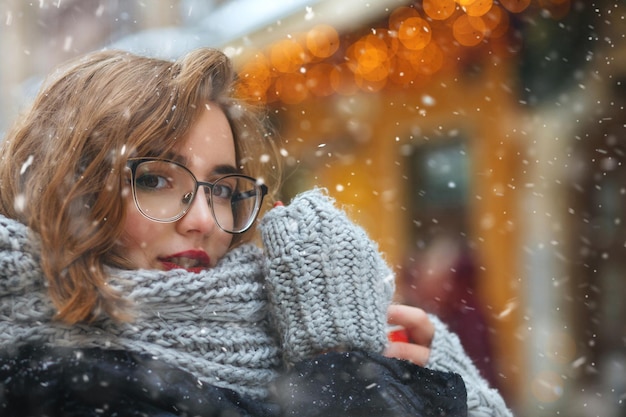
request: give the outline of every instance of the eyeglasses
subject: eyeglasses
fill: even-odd
[[[156,222],[169,223],[181,219],[189,210],[197,194],[200,187],[204,187],[207,202],[217,225],[226,232],[233,234],[243,233],[250,228],[259,212],[263,199],[268,191],[267,186],[248,176],[237,174],[229,174],[221,177],[211,183],[198,181],[191,171],[183,165],[173,161],[155,158],[134,158],[127,161],[131,172],[132,193],[136,207],[145,217]]]

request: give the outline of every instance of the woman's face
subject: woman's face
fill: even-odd
[[[122,240],[123,254],[129,260],[134,268],[167,270],[177,268],[182,268],[192,271],[197,271],[215,266],[218,260],[227,252],[232,240],[232,235],[224,231],[216,224],[204,193],[204,188],[200,187],[197,195],[185,216],[173,223],[161,223],[150,220],[141,214],[136,207],[131,192],[126,200],[126,222]],[[226,117],[222,110],[215,103],[209,103],[199,117],[175,152],[170,158],[183,164],[194,174],[198,181],[211,182],[226,173],[236,172],[236,161],[233,135]]]

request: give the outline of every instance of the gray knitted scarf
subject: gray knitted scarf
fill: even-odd
[[[52,320],[56,311],[46,292],[45,281],[39,266],[36,240],[25,226],[15,221],[0,216],[0,346],[5,347],[30,342],[44,343],[52,346],[95,347],[110,349],[123,349],[150,354],[190,372],[206,383],[232,389],[257,397],[266,396],[268,383],[275,377],[280,365],[280,351],[269,327],[267,316],[267,304],[262,281],[262,251],[253,245],[244,245],[231,251],[213,269],[197,274],[179,270],[165,272],[144,270],[132,271],[112,270],[111,284],[119,288],[134,301],[138,318],[131,324],[119,324],[109,320],[103,320],[94,325],[64,325]]]
[[[148,353],[190,372],[204,382],[258,397],[266,396],[268,384],[282,367],[311,357],[322,352],[339,349],[381,352],[386,344],[386,311],[393,294],[393,274],[363,229],[355,225],[323,190],[316,189],[299,195],[288,206],[271,209],[261,221],[260,227],[265,253],[250,243],[233,249],[213,268],[198,274],[176,269],[170,272],[141,270],[133,271],[110,270],[110,284],[118,288],[134,302],[138,317],[133,323],[119,325],[107,319],[93,325],[64,325],[52,320],[55,310],[46,292],[45,281],[39,265],[37,240],[25,225],[0,216],[0,348],[30,342],[39,342],[54,346],[97,347]]]

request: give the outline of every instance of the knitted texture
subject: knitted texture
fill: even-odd
[[[137,320],[129,324],[119,324],[109,320],[102,320],[93,325],[64,325],[51,320],[56,312],[47,294],[38,259],[37,241],[24,225],[0,216],[0,347],[5,348],[29,342],[42,343],[53,346],[67,346],[79,348],[94,347],[109,349],[123,349],[152,355],[190,372],[198,377],[200,381],[258,397],[266,397],[268,383],[275,378],[280,367],[280,350],[269,326],[266,297],[263,286],[262,270],[263,256],[259,248],[252,245],[243,245],[231,251],[213,269],[197,274],[182,270],[164,271],[131,271],[111,270],[111,284],[134,300]]]
[[[513,415],[496,389],[490,388],[486,380],[482,378],[479,371],[464,351],[457,335],[450,332],[445,324],[435,316],[428,315],[435,328],[434,336],[431,346],[431,352],[426,366],[435,370],[459,373],[465,382],[467,393],[468,416],[473,417],[512,417]]]
[[[382,258],[375,244],[369,238],[364,230],[349,220],[346,213],[335,207],[334,202],[323,190],[315,189],[296,196],[288,207],[278,206],[269,211],[261,221],[260,229],[267,256],[266,273],[271,313],[282,340],[284,358],[287,363],[293,363],[321,352],[340,349],[381,353],[386,344],[386,315],[394,289],[393,274]]]

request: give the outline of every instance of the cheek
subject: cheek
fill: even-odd
[[[158,227],[155,227],[155,223],[147,219],[136,210],[133,203],[127,208],[127,213],[122,238],[123,254],[131,263],[134,268],[146,268],[150,267],[148,254],[151,252],[151,242],[155,242]]]
[[[216,237],[212,255],[211,256],[212,262],[211,262],[214,267],[218,260],[222,258],[229,250],[233,239],[233,235],[221,231]]]

